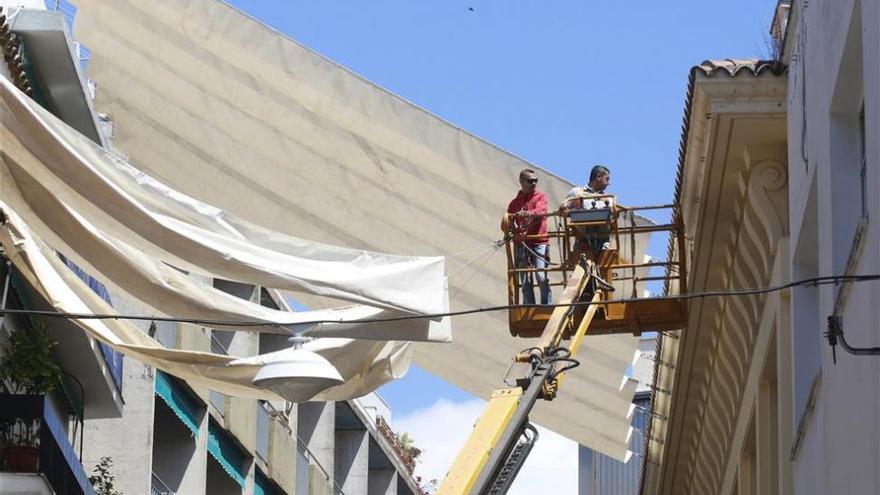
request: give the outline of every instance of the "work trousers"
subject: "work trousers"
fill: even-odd
[[[541,295],[541,304],[552,304],[552,297],[549,279],[546,271],[534,271],[534,272],[519,273],[519,280],[523,295],[522,304],[535,304],[534,286],[536,281],[539,286]],[[521,245],[517,246],[515,251],[517,268],[526,268],[545,269],[549,261],[549,253],[547,244],[540,244],[536,245]]]

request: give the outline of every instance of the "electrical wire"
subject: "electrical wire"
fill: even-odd
[[[544,305],[546,308],[569,307],[652,301],[679,301],[720,297],[738,297],[771,293],[798,287],[817,287],[823,285],[835,285],[845,282],[867,282],[880,280],[880,274],[872,275],[831,276],[808,278],[779,285],[760,288],[754,288],[647,297],[614,299],[596,302],[589,301]],[[192,319],[182,318],[136,315],[110,314],[70,313],[39,310],[15,309],[1,309],[0,315],[15,314],[82,320],[123,320],[176,322],[207,326],[240,327],[272,327],[283,328],[290,325],[260,321]],[[439,313],[404,315],[380,318],[369,318],[357,320],[332,320],[328,319],[297,322],[298,325],[370,323],[383,323],[412,320],[434,319],[533,307],[535,305],[518,304],[491,306]]]

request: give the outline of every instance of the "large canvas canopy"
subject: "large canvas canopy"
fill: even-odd
[[[0,153],[4,166],[0,171],[0,190],[7,205],[66,255],[85,265],[124,293],[170,315],[204,320],[265,321],[264,331],[305,328],[304,322],[318,320],[351,321],[341,329],[332,326],[334,335],[379,340],[398,338],[446,342],[451,338],[448,319],[410,320],[396,324],[352,324],[361,319],[385,318],[406,313],[431,314],[448,310],[443,257],[398,256],[332,246],[296,238],[256,226],[165,186],[70,128],[17,89],[4,78],[0,82],[0,136],[4,145]],[[265,308],[196,282],[174,267],[269,288],[293,290],[367,304],[294,314]]]
[[[113,117],[115,132],[114,144],[137,168],[177,190],[262,228],[331,244],[382,252],[447,256],[452,310],[506,304],[505,262],[500,253],[485,260],[473,254],[491,252],[491,243],[499,238],[499,218],[516,189],[516,174],[524,167],[536,167],[440,119],[361,78],[219,1],[161,0],[147,4],[131,0],[79,0],[74,35],[91,50],[90,77],[98,83],[96,109]],[[539,403],[532,419],[586,446],[620,459],[626,458],[632,386],[623,377],[637,346],[636,337],[624,336],[589,337],[581,349],[582,366],[570,373],[565,389],[553,403]],[[457,319],[455,339],[451,344],[416,343],[415,359],[422,367],[483,398],[499,385],[513,355],[532,343],[509,337],[505,312],[479,314]],[[540,184],[550,198],[561,202],[572,184],[539,169]],[[304,297],[304,303],[318,308],[323,301]]]
[[[243,358],[200,352],[165,348],[127,321],[112,319],[74,319],[73,321],[91,336],[132,357],[201,386],[229,395],[270,400],[284,399],[270,391],[253,385],[252,380],[270,355]],[[32,287],[44,304],[62,313],[113,315],[113,309],[59,258],[55,252],[36,238],[25,224],[7,205],[0,203],[4,223],[0,231],[0,243],[25,283]],[[303,347],[321,355],[335,366],[343,379],[343,383],[325,390],[312,400],[344,400],[366,394],[390,380],[404,376],[411,358],[410,342],[374,342],[363,340],[327,338],[306,343]]]
[[[113,314],[113,310],[68,267],[55,250],[80,262],[113,286],[163,315],[207,321],[224,321],[230,328],[267,331],[309,333],[326,338],[304,344],[306,349],[325,356],[339,371],[344,382],[321,393],[315,399],[341,400],[360,396],[405,373],[411,358],[410,344],[395,339],[447,342],[451,337],[448,318],[432,317],[389,323],[372,323],[359,320],[442,312],[448,308],[443,257],[404,257],[318,244],[262,229],[162,185],[73,130],[14,87],[9,80],[0,79],[0,246],[44,305],[66,314]],[[127,321],[76,318],[72,321],[93,337],[125,353],[178,376],[230,395],[267,398],[279,397],[251,383],[269,355],[242,358],[164,348]],[[297,290],[371,304],[295,313],[274,310],[236,298],[186,276],[172,265],[255,285]],[[344,323],[327,332],[307,322],[321,319]],[[237,327],[243,322],[258,323],[254,327]],[[53,240],[51,248],[43,239]]]

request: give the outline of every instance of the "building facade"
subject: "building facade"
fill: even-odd
[[[686,107],[677,198],[689,238],[689,293],[761,288],[766,290],[691,300],[687,328],[662,334],[642,494],[815,494],[880,492],[880,371],[877,281],[851,281],[838,277],[878,274],[878,226],[880,177],[877,173],[880,97],[880,2],[872,0],[778,2],[772,28],[774,59],[707,61],[692,70]]]
[[[0,360],[4,367],[0,401],[0,493],[64,493],[88,495],[95,493],[88,478],[92,467],[81,461],[84,451],[84,422],[120,417],[123,413],[123,361],[121,355],[84,334],[67,320],[13,314],[3,316],[0,331]],[[103,144],[100,125],[88,96],[90,91],[67,20],[61,13],[48,11],[41,2],[3,2],[0,17],[0,42],[3,52],[0,75],[48,108],[52,108],[72,126],[91,139]],[[2,308],[15,310],[45,310],[51,307],[19,275],[4,258],[2,273]],[[50,372],[37,380],[56,385],[40,386],[26,383],[35,373],[45,372],[45,368],[33,367],[26,371],[21,364],[38,360],[49,365]],[[99,292],[104,288],[70,262],[69,267]],[[44,349],[35,351],[34,344]]]

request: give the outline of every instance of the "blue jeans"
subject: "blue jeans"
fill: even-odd
[[[536,278],[541,294],[541,304],[552,304],[552,296],[548,277],[546,271],[536,271],[519,274],[519,280],[522,290],[523,299],[522,304],[535,304],[534,283]],[[516,246],[516,268],[532,268],[541,269],[546,268],[549,260],[548,244],[539,244],[541,245]]]

